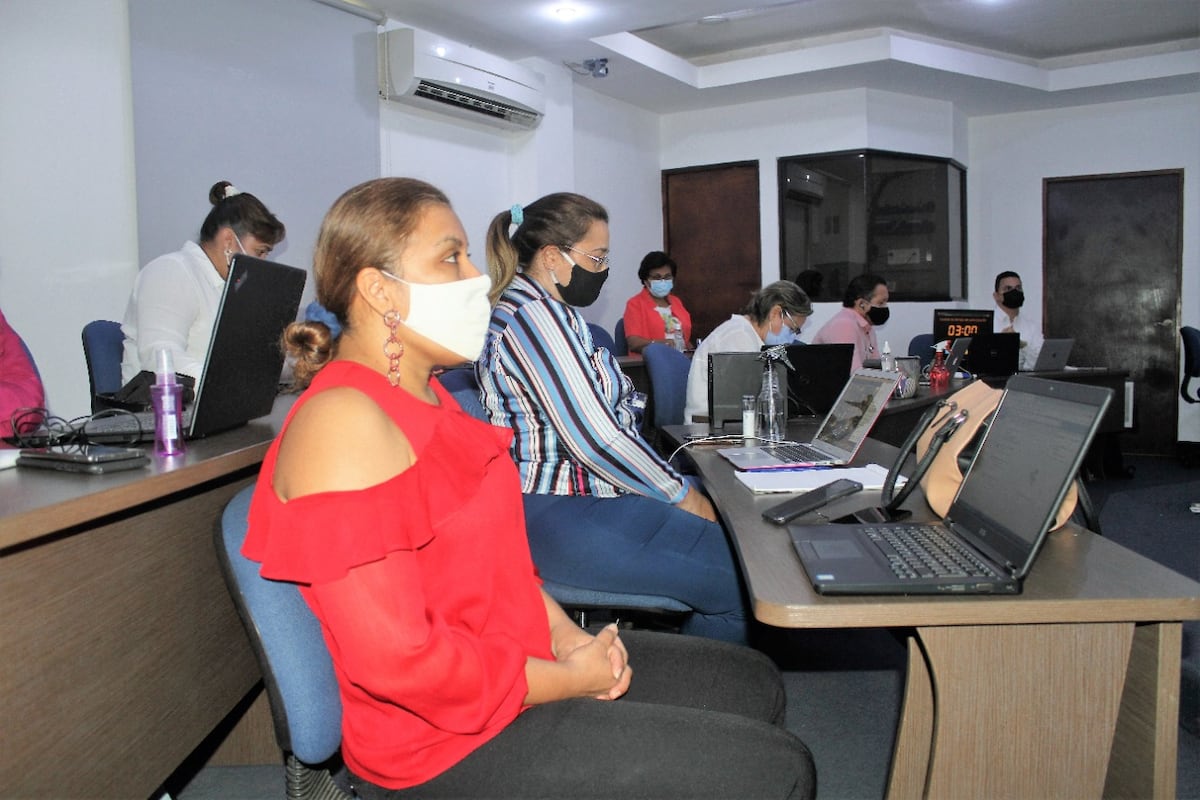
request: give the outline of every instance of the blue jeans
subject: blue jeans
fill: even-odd
[[[741,643],[747,641],[747,605],[738,566],[725,531],[718,525],[663,502],[638,495],[627,495],[615,498],[526,494],[524,498],[528,537],[535,565],[546,579],[581,588],[615,592],[651,594],[674,598],[694,609],[683,624],[683,633]]]

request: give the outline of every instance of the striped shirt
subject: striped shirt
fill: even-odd
[[[609,350],[595,346],[584,318],[575,308],[552,298],[540,285],[519,273],[502,295],[492,314],[487,341],[475,367],[484,405],[492,424],[513,429],[512,454],[520,472],[523,493],[615,497],[631,492],[674,504],[682,500],[687,490],[682,477],[641,438],[631,401],[632,385]]]

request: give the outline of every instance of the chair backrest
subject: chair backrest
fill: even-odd
[[[86,324],[82,331],[82,344],[87,367],[93,413],[101,408],[96,399],[97,394],[110,394],[119,390],[122,385],[123,334],[119,322],[107,320],[95,320]]]
[[[1200,402],[1200,392],[1189,392],[1192,379],[1200,377],[1200,329],[1190,326],[1182,326],[1180,330],[1184,353],[1183,362],[1183,376],[1180,389],[1181,395],[1186,402],[1193,403]]]
[[[616,323],[613,337],[615,348],[613,351],[615,355],[620,356],[628,355],[628,346],[623,318],[619,318]]]
[[[908,355],[919,357],[922,368],[932,363],[934,354],[933,347],[935,343],[933,333],[922,333],[914,336],[910,341],[908,348]]]
[[[332,663],[319,624],[295,584],[265,579],[259,574],[259,564],[243,557],[241,549],[247,530],[249,507],[254,485],[240,490],[225,507],[215,535],[217,555],[229,590],[255,652],[267,690],[279,748],[307,764],[320,765],[339,752],[341,739],[341,702]]]
[[[615,355],[616,347],[612,336],[602,327],[595,323],[587,323],[591,332],[594,344],[598,347],[603,347]]]
[[[479,387],[472,367],[464,367],[447,370],[438,376],[445,389],[453,395],[464,411],[485,422],[490,422],[481,401]]]
[[[666,425],[683,424],[683,419],[690,359],[682,353],[667,345],[651,343],[644,348],[642,353],[650,380],[653,406],[653,421],[656,428],[661,428]]]

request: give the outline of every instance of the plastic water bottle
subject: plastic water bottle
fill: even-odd
[[[758,437],[770,441],[783,441],[786,428],[786,416],[787,406],[778,375],[773,363],[768,361],[764,365],[761,388],[758,399],[759,426]]]
[[[891,351],[889,342],[885,341],[882,348],[881,353],[880,366],[882,370],[894,372],[897,368],[896,361]]]
[[[178,382],[174,369],[171,351],[164,348],[156,351],[156,382],[151,387],[151,398],[155,421],[155,434],[154,451],[156,455],[169,456],[182,454],[185,450],[182,427],[182,416],[183,404],[182,385]]]

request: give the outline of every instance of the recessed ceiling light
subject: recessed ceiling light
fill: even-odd
[[[563,21],[568,21],[574,19],[579,13],[577,8],[569,6],[562,6],[555,8],[554,13],[557,18]]]
[[[724,23],[728,21],[727,17],[717,14],[719,15],[711,15],[703,17],[698,20],[698,23],[704,25],[715,25]]]

